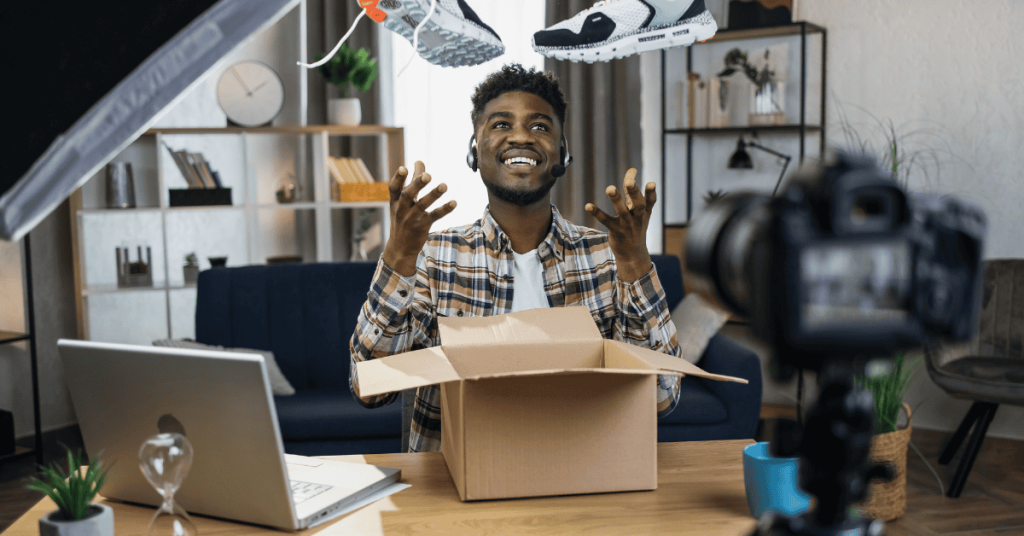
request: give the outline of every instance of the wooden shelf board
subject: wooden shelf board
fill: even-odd
[[[29,340],[29,335],[25,333],[0,330],[0,344],[20,341]]]
[[[352,202],[332,202],[328,205],[332,208],[342,208],[346,209],[355,208],[389,208],[389,201],[374,201]]]
[[[317,125],[297,126],[250,127],[220,127],[192,128],[158,128],[147,130],[145,134],[150,135],[160,134],[169,135],[192,134],[239,134],[243,133],[252,134],[288,135],[313,134],[325,133],[335,136],[362,136],[387,135],[402,132],[402,128],[373,125],[342,126],[338,125]]]
[[[789,24],[763,28],[758,28],[738,30],[731,30],[725,29],[717,32],[715,36],[706,42],[694,44],[696,46],[728,41],[771,37],[794,36],[800,35],[802,25],[806,25],[807,34],[815,34],[824,32],[824,28],[812,23],[799,21]]]

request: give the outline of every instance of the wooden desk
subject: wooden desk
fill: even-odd
[[[333,459],[402,468],[404,482],[412,487],[301,534],[363,536],[420,534],[583,535],[745,535],[751,533],[755,520],[750,516],[745,496],[742,466],[742,448],[752,440],[663,443],[658,445],[659,488],[655,491],[475,502],[460,502],[441,453],[342,456]],[[114,510],[117,536],[144,535],[154,509],[106,501]],[[200,534],[220,536],[266,534],[279,536],[285,532],[193,516]],[[4,533],[13,536],[38,536],[38,518],[56,508],[48,498],[36,505]]]

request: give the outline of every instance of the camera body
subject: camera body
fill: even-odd
[[[777,198],[757,193],[738,193],[716,200],[691,222],[686,251],[688,269],[695,275],[696,291],[712,295],[739,315],[749,318],[754,333],[776,351],[775,375],[785,380],[798,369],[818,370],[824,357],[851,360],[891,354],[898,350],[922,345],[928,336],[954,341],[969,339],[977,320],[986,218],[979,209],[951,198],[908,194],[868,158],[839,152],[826,163],[796,171]]]

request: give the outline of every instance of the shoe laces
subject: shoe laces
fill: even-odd
[[[413,60],[418,53],[418,36],[420,31],[424,26],[428,22],[435,12],[437,5],[437,0],[431,0],[431,7],[426,16],[417,26],[414,31],[412,45],[413,49],[412,54],[405,64],[396,76],[396,78],[400,77]]]
[[[337,53],[341,46],[351,35],[362,18],[367,13],[365,9],[360,11],[353,23],[348,30],[331,51],[330,53],[320,60],[312,64],[307,64],[300,61],[297,64],[308,69],[319,67],[328,61]],[[409,59],[395,77],[400,77],[418,53],[418,36],[420,31],[435,13],[437,5],[437,0],[431,0],[431,7],[426,16],[417,26],[414,31],[412,44],[413,52]]]

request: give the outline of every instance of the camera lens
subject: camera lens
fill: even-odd
[[[687,237],[686,254],[687,269],[693,276],[694,289],[685,289],[713,297],[741,316],[749,316],[751,310],[752,290],[750,284],[754,267],[749,266],[752,246],[764,232],[768,217],[769,195],[751,192],[741,192],[721,198],[712,203],[698,216],[692,220]]]

